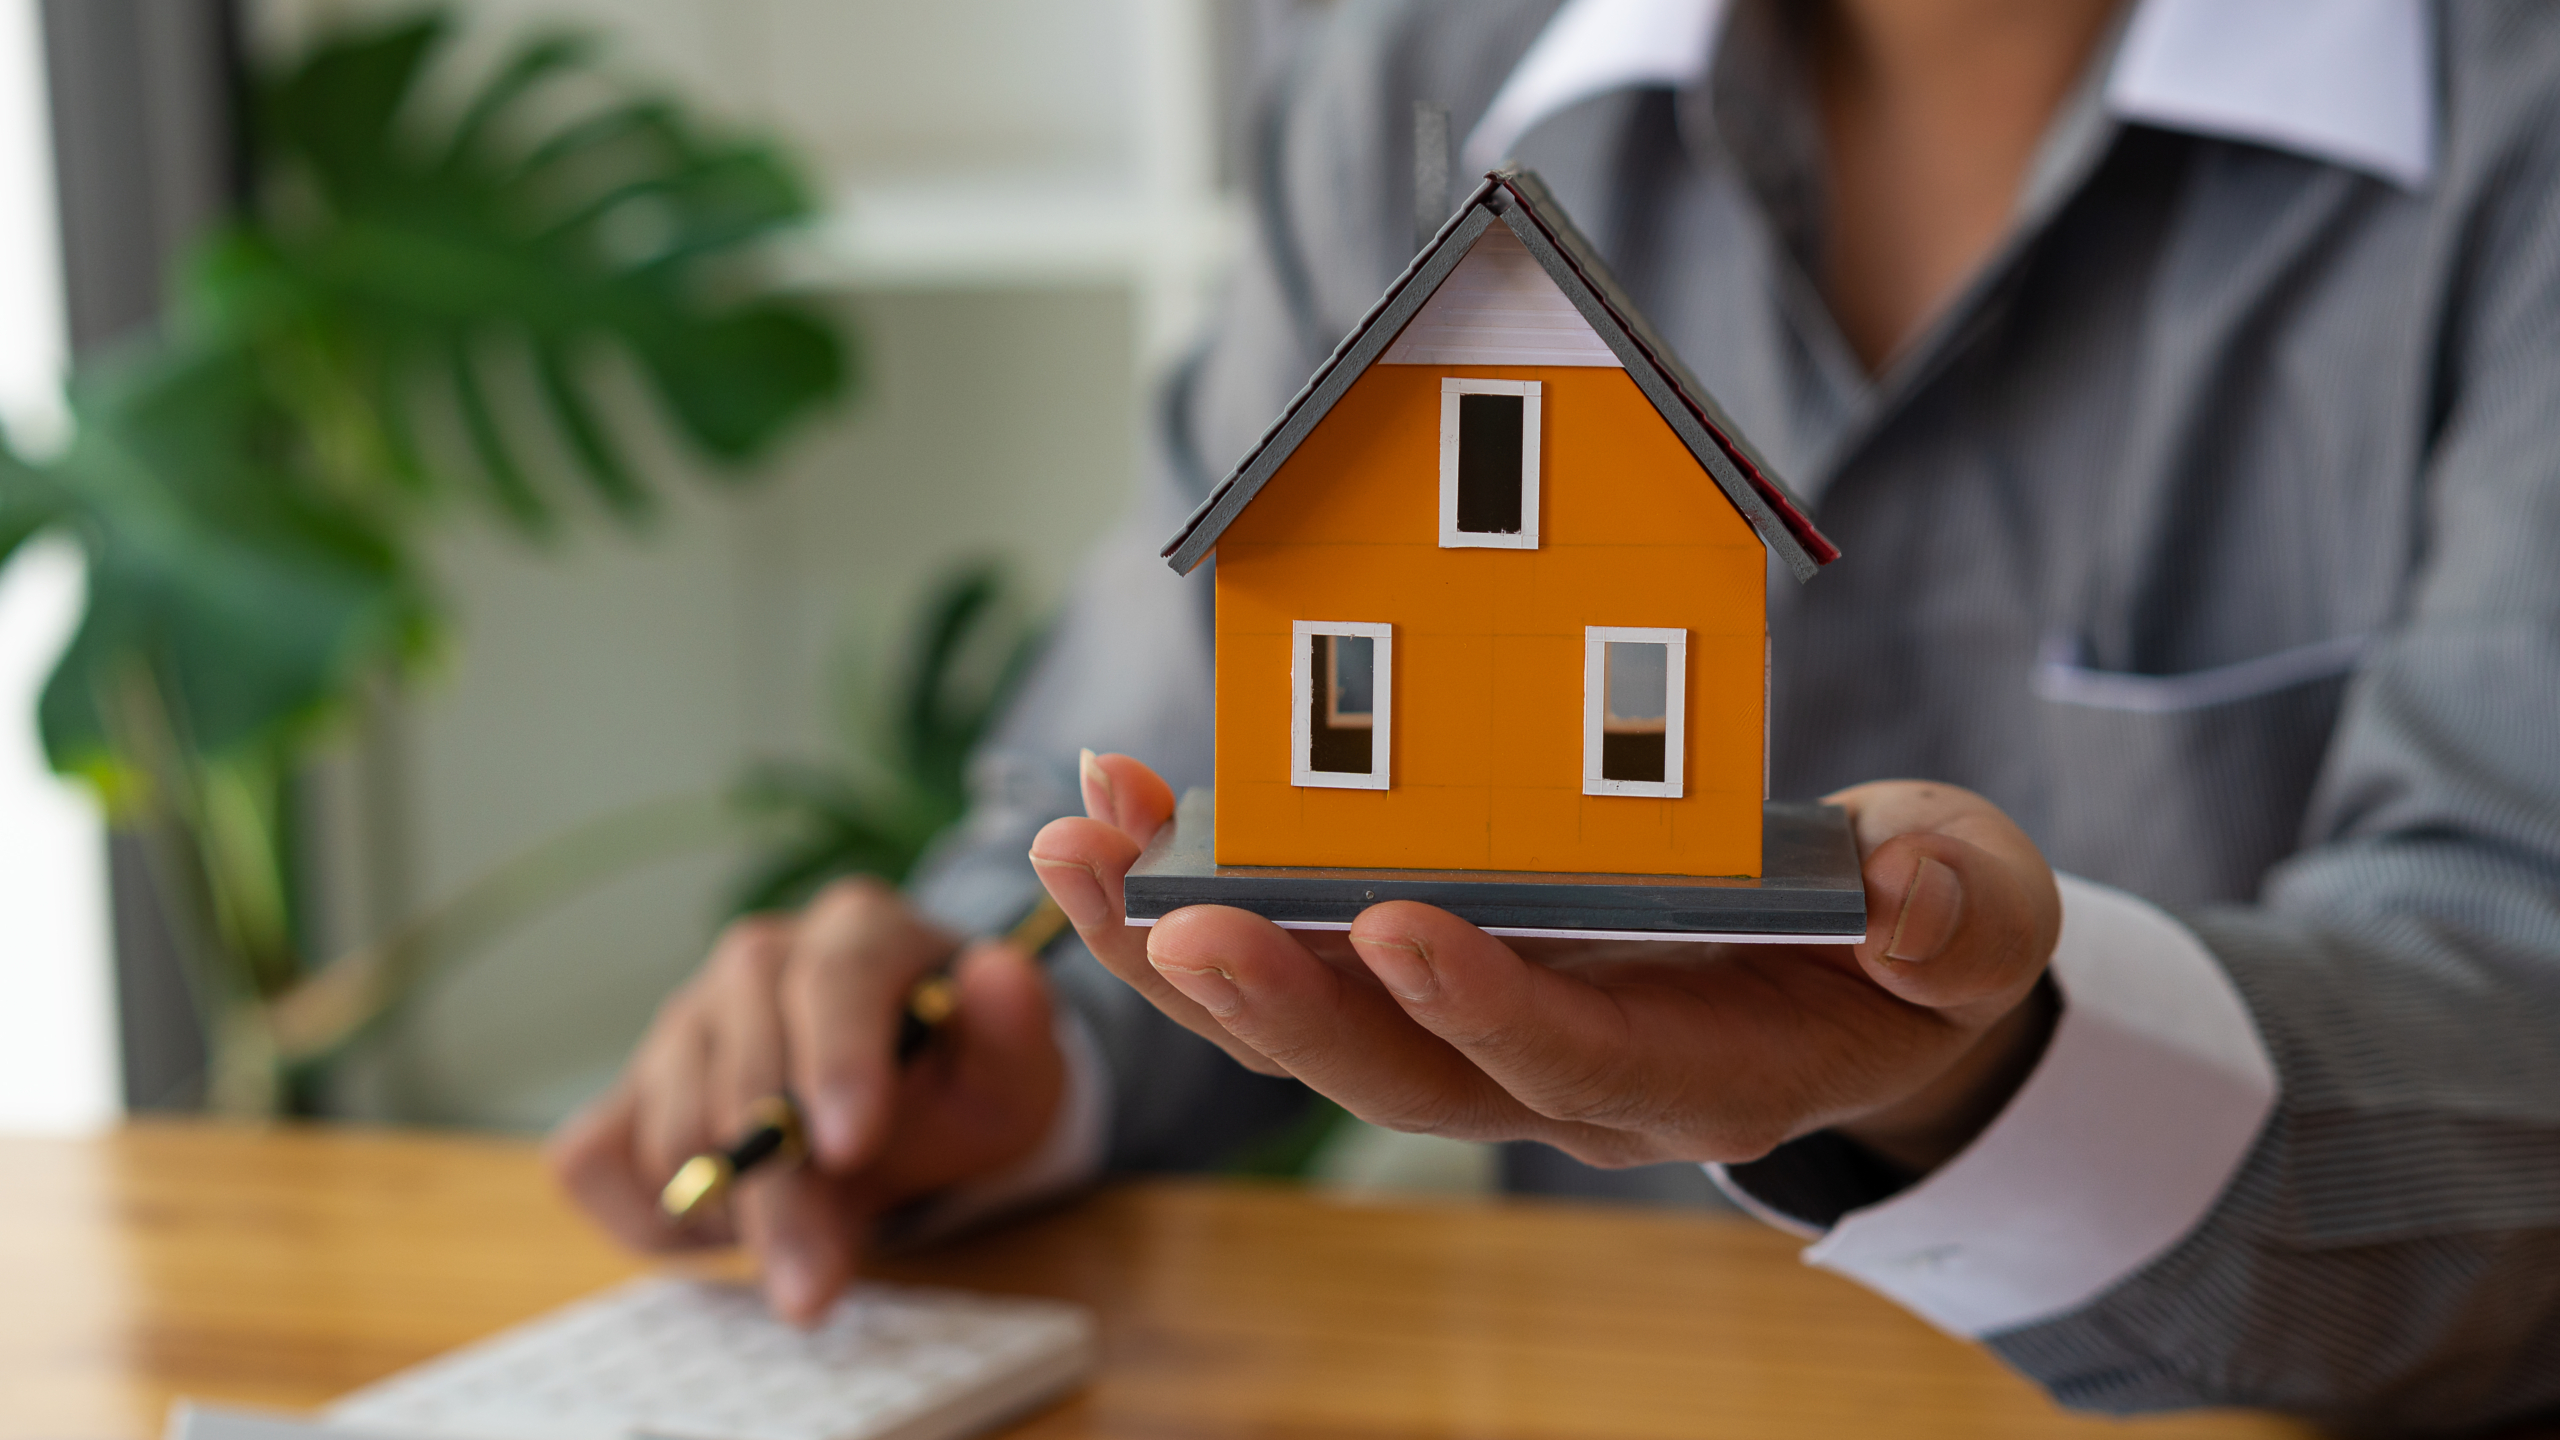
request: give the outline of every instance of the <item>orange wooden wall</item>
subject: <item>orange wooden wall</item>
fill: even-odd
[[[1373,365],[1217,542],[1217,857],[1218,863],[1757,876],[1764,777],[1766,554],[1758,539],[1621,369]],[[1686,781],[1681,799],[1581,794],[1584,626],[1675,626],[1688,630]],[[1440,381],[1450,375],[1542,381],[1541,544],[1537,550],[1443,549],[1437,544]],[[1391,789],[1298,788],[1289,784],[1291,623],[1298,620],[1391,622],[1395,626]]]

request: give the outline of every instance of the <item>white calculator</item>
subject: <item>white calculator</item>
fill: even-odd
[[[1096,1363],[1095,1325],[1088,1310],[1056,1302],[867,1283],[841,1299],[818,1327],[804,1332],[772,1317],[755,1291],[742,1286],[658,1277],[607,1291],[357,1391],[327,1410],[327,1430],[394,1440],[958,1440],[1028,1411],[1080,1384]]]

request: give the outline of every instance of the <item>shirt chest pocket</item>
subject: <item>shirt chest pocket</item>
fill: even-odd
[[[2068,642],[2048,645],[2033,678],[2037,723],[2054,788],[2043,841],[2055,866],[2171,905],[2248,899],[2266,870],[2299,846],[2303,815],[2324,758],[2347,680],[2367,642],[2359,635],[2307,645],[2212,669],[2171,675],[2129,674],[2086,667]]]

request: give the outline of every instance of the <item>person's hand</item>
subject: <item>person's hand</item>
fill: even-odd
[[[699,974],[666,1002],[614,1089],[559,1127],[548,1148],[555,1175],[580,1206],[623,1243],[648,1250],[745,1243],[756,1255],[773,1309],[795,1322],[811,1323],[850,1279],[875,1216],[904,1202],[1023,1159],[1048,1131],[1065,1085],[1046,979],[1029,955],[1000,943],[977,944],[957,964],[958,1010],[933,1047],[901,1072],[893,1055],[898,1021],[909,987],[953,946],[951,938],[920,921],[887,885],[862,879],[835,884],[797,916],[756,916],[730,925]],[[802,1106],[812,1153],[808,1164],[743,1176],[724,1207],[678,1228],[658,1209],[658,1191],[689,1156],[726,1145],[747,1126],[756,1100],[788,1089]]]
[[[2058,936],[2061,907],[2051,872],[2033,844],[1990,802],[1951,785],[1884,781],[1830,797],[1851,812],[1863,860],[1870,930],[1858,946],[1501,941],[1433,906],[1395,901],[1366,909],[1346,935],[1288,931],[1241,909],[1189,907],[1146,929],[1125,926],[1121,883],[1144,842],[1172,812],[1171,790],[1136,760],[1110,755],[1085,761],[1086,818],[1055,821],[1038,835],[1031,855],[1046,885],[1102,962],[1171,1016],[1260,1072],[1293,1074],[1363,1119],[1391,1128],[1483,1140],[1536,1139],[1608,1167],[1669,1160],[1744,1162],[1814,1130],[1837,1129],[1915,1173],[1951,1157],[1999,1110],[2041,1053],[2053,1006],[2038,982]]]

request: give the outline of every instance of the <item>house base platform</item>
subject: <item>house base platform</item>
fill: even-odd
[[[1750,943],[1849,944],[1864,939],[1866,911],[1859,859],[1846,812],[1836,806],[1770,802],[1764,810],[1763,875],[1757,878],[1314,867],[1219,866],[1213,860],[1214,795],[1197,787],[1182,797],[1175,819],[1157,834],[1128,874],[1124,893],[1129,924],[1145,926],[1187,905],[1214,904],[1246,909],[1289,929],[1346,930],[1367,907],[1393,899],[1433,904],[1501,936]]]

